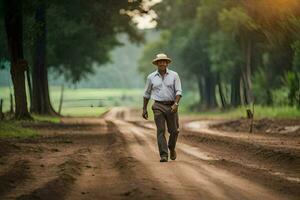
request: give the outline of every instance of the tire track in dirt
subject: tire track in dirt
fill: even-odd
[[[164,191],[160,190],[158,185],[149,179],[148,173],[145,167],[129,153],[128,148],[130,141],[125,140],[118,132],[112,123],[108,122],[108,130],[104,135],[98,145],[93,146],[91,154],[88,155],[88,162],[91,168],[85,169],[82,175],[78,179],[72,188],[70,194],[65,198],[70,200],[83,199],[159,199],[171,199],[170,195],[164,193]],[[137,174],[136,172],[143,172]]]
[[[64,199],[65,195],[67,194],[70,187],[74,182],[75,181],[77,176],[81,175],[82,168],[82,164],[84,161],[85,157],[82,155],[78,155],[78,152],[75,152],[74,155],[71,155],[70,158],[63,163],[58,166],[58,177],[55,178],[44,185],[34,190],[28,194],[24,194],[16,198],[18,200],[41,200],[39,199],[47,200],[60,199]]]
[[[222,157],[235,162],[242,164],[249,167],[255,167],[261,169],[272,169],[271,174],[280,176],[285,179],[298,182],[300,183],[299,174],[300,176],[300,157],[295,153],[280,149],[274,149],[267,147],[246,142],[240,141],[232,141],[231,139],[227,138],[214,137],[214,136],[188,134],[183,136],[183,139],[193,145],[197,145],[201,144],[202,148],[212,152],[218,154]]]
[[[275,149],[275,148],[281,150],[281,149],[290,152],[295,152],[299,154],[300,152],[300,146],[296,137],[290,138],[279,136],[270,135],[268,136],[260,134],[252,133],[246,133],[240,132],[236,133],[230,132],[220,131],[216,129],[211,128],[211,127],[221,123],[223,121],[216,121],[204,120],[202,121],[195,121],[189,122],[184,124],[183,129],[187,131],[192,132],[200,133],[213,136],[218,136],[221,138],[228,138],[232,140],[236,139],[237,140],[250,143],[254,143],[258,145]]]
[[[205,199],[282,199],[283,197],[275,192],[248,180],[232,174],[224,170],[211,166],[204,162],[194,162],[198,167],[194,167],[182,161],[187,161],[192,162],[196,159],[192,159],[193,155],[186,156],[184,153],[180,154],[180,161],[170,162],[164,165],[158,162],[158,157],[154,158],[153,155],[158,155],[157,151],[152,150],[156,146],[154,138],[148,134],[144,132],[145,130],[133,126],[129,123],[123,121],[113,120],[119,130],[128,141],[131,141],[131,146],[130,151],[132,155],[142,162],[148,167],[152,174],[152,178],[157,182],[161,184],[165,192],[172,194],[174,199],[180,199],[184,198],[193,199],[198,199],[201,197]],[[134,142],[136,136],[141,142],[149,145],[140,146],[138,142]]]
[[[225,157],[231,156],[240,157],[240,160],[234,158],[233,160],[248,167],[256,167],[263,170],[270,169],[269,173],[275,176],[280,176],[281,178],[300,183],[300,151],[297,147],[298,141],[294,138],[290,141],[284,141],[291,145],[281,145],[283,138],[270,136],[266,136],[243,133],[234,133],[222,132],[209,128],[209,122],[205,120],[201,126],[201,122],[197,122],[201,129],[189,128],[190,123],[184,127],[184,138],[194,144],[200,144],[209,148],[213,148],[217,151],[222,153],[222,149],[229,154]],[[196,122],[190,122],[194,125]]]
[[[16,187],[24,182],[29,177],[28,166],[29,161],[27,160],[18,160],[11,166],[10,167],[8,171],[4,172],[4,174],[0,175],[0,196],[3,196],[8,193]]]
[[[23,159],[22,169],[28,167],[28,171],[25,171],[24,181],[7,191],[7,195],[0,195],[0,199],[47,199],[68,199],[72,200],[91,199],[198,199],[245,200],[260,199],[273,200],[282,199],[297,200],[300,194],[299,185],[292,185],[289,181],[278,176],[271,176],[267,168],[264,170],[245,164],[243,160],[237,161],[231,158],[238,154],[238,147],[230,150],[224,148],[239,140],[233,140],[223,145],[210,141],[208,146],[204,141],[189,142],[187,138],[182,138],[186,133],[181,134],[177,145],[178,159],[167,163],[159,163],[159,157],[156,140],[156,134],[152,124],[143,122],[139,124],[134,115],[128,108],[115,108],[105,114],[105,118],[73,118],[63,119],[63,125],[56,125],[53,129],[48,125],[42,125],[37,128],[45,126],[51,136],[39,139],[28,140],[17,144],[16,152],[26,155]],[[16,160],[20,160],[20,156],[12,152],[15,157],[11,159],[8,154],[2,158],[10,162],[1,168],[1,175],[6,176]],[[132,121],[130,123],[126,121],[129,117]],[[27,179],[27,175],[34,176]],[[264,166],[264,162],[258,161]]]
[[[287,148],[282,147],[280,148],[273,148],[262,143],[258,144],[251,139],[252,135],[240,134],[244,136],[241,140],[235,132],[231,138],[229,133],[223,134],[218,131],[209,129],[207,120],[204,124],[203,129],[191,130],[184,128],[180,135],[183,141],[193,146],[197,146],[201,145],[201,152],[210,152],[206,154],[219,159],[222,162],[227,162],[254,170],[259,170],[263,173],[275,176],[274,179],[279,179],[284,182],[300,184],[300,159],[299,154],[295,153],[299,150],[292,151],[293,147]],[[154,130],[155,126],[150,123],[144,123],[133,121],[129,122],[141,127],[150,130]],[[260,138],[264,138],[264,142],[267,140],[267,136],[259,136]],[[199,152],[198,147],[194,147],[196,152]],[[189,154],[193,151],[189,150]]]
[[[17,185],[9,190],[5,190],[5,194],[0,195],[0,200],[23,199],[63,199],[69,192],[69,190],[76,180],[81,174],[86,162],[86,155],[88,155],[90,150],[88,146],[94,141],[94,131],[101,132],[102,126],[95,125],[95,123],[86,125],[72,122],[70,119],[70,124],[56,124],[52,130],[49,123],[36,125],[32,124],[32,128],[37,128],[41,132],[42,136],[37,138],[18,140],[10,140],[18,147],[8,151],[8,154],[1,158],[1,160],[5,160],[5,163],[1,164],[1,171],[14,170],[9,165],[15,161],[24,160],[28,161],[25,166],[24,165],[18,174],[13,176]],[[24,181],[18,177],[21,173],[25,173],[26,177]],[[1,179],[5,183],[9,183],[5,179]],[[91,118],[90,122],[94,120]]]
[[[193,199],[190,195],[191,191],[195,189],[194,185],[187,189],[188,186],[185,185],[183,181],[179,180],[176,173],[175,174],[172,170],[168,170],[168,166],[172,162],[166,163],[159,163],[159,158],[158,153],[155,149],[156,145],[154,144],[149,144],[149,141],[146,140],[138,135],[135,131],[132,125],[120,120],[113,120],[112,122],[120,136],[118,137],[123,137],[127,142],[129,144],[128,149],[129,153],[143,165],[144,169],[142,171],[138,171],[135,173],[144,174],[144,171],[149,171],[146,176],[150,180],[159,186],[160,190],[162,190],[171,196],[171,199],[181,199],[185,198],[189,199]],[[160,180],[158,179],[165,176],[165,180]],[[173,194],[176,193],[176,196]]]

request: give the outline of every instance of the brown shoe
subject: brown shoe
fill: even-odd
[[[170,151],[170,159],[172,160],[176,160],[177,156],[177,154],[175,150],[175,149],[171,150]]]
[[[162,158],[161,156],[160,162],[168,162],[168,157],[164,156]]]

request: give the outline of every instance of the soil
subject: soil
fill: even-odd
[[[253,132],[256,133],[264,134],[269,135],[275,135],[296,136],[300,136],[300,119],[262,119],[260,120],[254,120],[253,127]],[[219,124],[218,124],[212,127],[214,128],[229,132],[249,132],[251,123],[250,120],[244,119],[240,119],[238,120],[234,120]]]
[[[254,134],[247,133],[247,121],[239,120],[231,122],[199,120],[195,119],[181,120],[181,130],[176,148],[178,156],[177,160],[164,163],[160,163],[156,140],[155,126],[153,121],[146,121],[141,119],[138,111],[126,108],[113,108],[103,116],[98,118],[62,118],[60,124],[44,123],[27,123],[22,125],[36,129],[41,133],[41,137],[28,139],[0,139],[0,199],[24,199],[28,200],[43,199],[68,199],[72,200],[81,199],[204,199],[212,200],[217,199],[281,199],[299,199],[300,193],[300,137],[297,131],[282,134],[280,126],[296,126],[299,121],[283,121],[277,122],[273,120],[255,121]]]

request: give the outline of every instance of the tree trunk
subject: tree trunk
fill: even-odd
[[[250,38],[245,38],[244,40],[244,44],[245,64],[246,65],[245,68],[242,73],[243,79],[244,91],[245,99],[245,103],[248,104],[252,103],[253,101],[252,87],[251,76],[252,58],[252,42]]]
[[[215,92],[216,83],[215,79],[212,74],[210,74],[204,77],[199,75],[197,76],[198,84],[198,88],[200,96],[199,107],[200,110],[207,109],[217,108],[217,104]]]
[[[5,25],[7,36],[8,44],[10,55],[11,67],[11,71],[10,69],[14,89],[15,105],[15,119],[32,119],[28,111],[26,94],[25,83],[25,72],[28,66],[27,62],[24,58],[23,51],[23,35],[22,31],[23,27],[22,23],[22,1],[14,0],[4,0],[5,14]]]
[[[59,116],[61,113],[63,101],[64,87],[64,85],[62,85],[61,89],[61,93],[59,107],[58,112]]]
[[[0,99],[0,120],[3,120],[4,119],[3,108],[3,99]]]
[[[199,94],[200,98],[199,103],[199,109],[202,109],[204,105],[204,95],[205,97],[204,92],[204,85],[202,76],[198,75],[197,77],[198,85]]]
[[[9,110],[10,114],[13,114],[14,112],[14,106],[13,95],[14,94],[10,93],[10,112]]]
[[[252,59],[252,43],[251,39],[248,39],[247,43],[246,58],[246,78],[248,86],[249,90],[250,88],[250,94],[252,91],[252,86],[251,75]]]
[[[32,87],[30,73],[29,66],[26,72],[26,76],[27,80],[28,89],[30,100],[30,110],[31,112],[32,104],[32,99],[33,101],[32,97],[33,99],[32,94]]]
[[[216,108],[217,106],[216,95],[215,97],[216,90],[215,92],[216,83],[215,79],[212,74],[208,74],[204,79],[205,80],[204,103],[205,107],[208,109]]]
[[[40,1],[35,14],[35,18],[38,29],[36,30],[35,47],[34,54],[33,59],[34,57],[34,62],[32,70],[32,85],[33,93],[32,91],[33,99],[32,112],[43,115],[54,115],[58,114],[54,110],[50,101],[48,81],[48,76],[46,64],[46,8],[45,1]]]
[[[221,80],[219,76],[218,78],[218,88],[220,99],[221,100],[222,108],[226,109],[227,108],[227,104],[225,96],[223,90]]]
[[[231,84],[231,105],[235,107],[236,107],[240,105],[241,105],[241,101],[240,88],[240,76],[237,74],[235,74],[232,79]]]

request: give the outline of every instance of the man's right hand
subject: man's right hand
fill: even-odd
[[[142,117],[147,120],[148,118],[148,114],[147,109],[144,108],[143,110]]]

